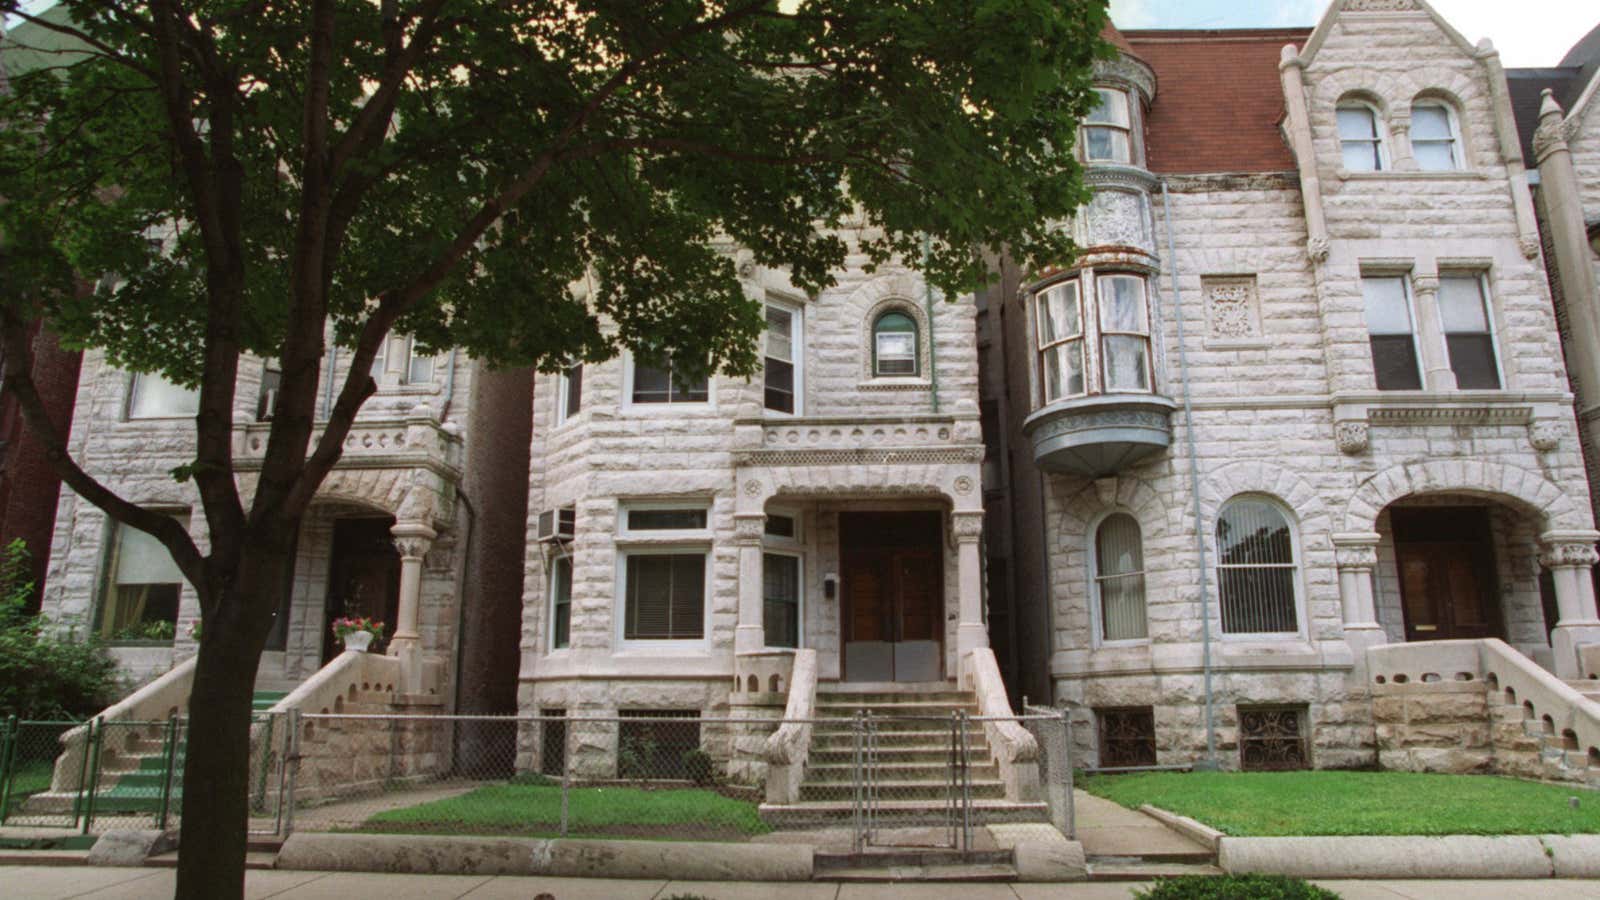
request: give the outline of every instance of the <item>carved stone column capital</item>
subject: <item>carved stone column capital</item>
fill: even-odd
[[[1541,545],[1539,555],[1540,564],[1548,568],[1574,567],[1588,568],[1600,561],[1600,555],[1591,542],[1549,541]]]
[[[764,534],[766,519],[765,513],[736,513],[734,517],[735,528],[734,541],[735,545],[760,545]]]
[[[1377,560],[1376,548],[1381,539],[1380,535],[1374,532],[1360,532],[1335,534],[1332,539],[1335,552],[1336,567],[1340,570],[1371,570],[1376,566]]]
[[[1437,274],[1429,273],[1413,273],[1411,277],[1413,291],[1418,295],[1432,295],[1437,293],[1440,287],[1440,280]]]
[[[982,532],[983,513],[979,511],[960,511],[951,513],[951,528],[953,536],[958,543],[965,543],[976,542],[980,539]]]
[[[431,547],[437,534],[434,529],[425,524],[417,522],[400,522],[390,528],[397,549],[403,559],[422,559]]]

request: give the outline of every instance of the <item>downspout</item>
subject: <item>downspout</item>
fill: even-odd
[[[441,423],[447,421],[452,404],[456,377],[456,366],[459,349],[453,347],[450,353],[444,394],[439,417]]]
[[[334,386],[338,356],[336,344],[330,344],[326,373],[326,380],[322,408],[320,418],[325,421],[329,418],[333,402]]]
[[[923,273],[929,347],[928,367],[930,384],[931,404],[931,413],[937,415],[940,410],[940,403],[936,359],[937,344],[935,339],[934,304],[931,283],[927,275],[927,263],[931,253],[931,236],[925,235],[923,241]]]
[[[453,713],[461,709],[461,694],[464,681],[462,674],[464,632],[466,608],[465,593],[467,570],[472,564],[472,545],[477,514],[462,485],[456,489],[456,500],[467,514],[461,550],[462,562],[457,577],[456,593],[457,611],[453,673],[455,680]]]
[[[1207,576],[1208,568],[1200,495],[1195,428],[1192,409],[1190,379],[1187,361],[1184,320],[1182,312],[1173,222],[1169,205],[1167,180],[1164,176],[1161,180],[1161,194],[1168,249],[1168,275],[1171,286],[1173,316],[1176,323],[1180,376],[1182,383],[1182,405],[1185,422],[1185,439],[1194,519],[1201,608],[1203,684],[1207,754],[1206,767],[1214,770],[1219,767],[1216,749],[1209,593]]]

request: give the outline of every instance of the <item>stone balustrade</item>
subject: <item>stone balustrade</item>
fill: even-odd
[[[422,405],[404,418],[360,419],[352,426],[344,441],[340,466],[347,468],[396,468],[419,467],[430,469],[451,480],[458,478],[462,467],[462,440],[454,424],[440,424],[429,407]],[[235,431],[235,458],[241,471],[257,468],[265,456],[271,422],[248,423]],[[321,438],[322,428],[313,429],[311,440],[313,448]]]
[[[97,717],[101,723],[161,723],[185,711],[193,684],[197,657],[192,656],[105,710]],[[79,789],[85,774],[84,756],[87,749],[88,725],[81,725],[64,732],[59,740],[62,751],[58,756],[53,770],[51,793],[71,792]]]
[[[982,723],[986,738],[996,757],[1008,800],[1012,802],[1033,802],[1039,799],[1038,745],[1034,735],[1016,721],[1006,719],[1013,715],[994,652],[986,646],[969,651],[964,660],[964,681],[977,697],[980,718],[999,717]]]
[[[795,652],[792,673],[792,682],[784,715],[785,722],[765,742],[764,753],[767,764],[766,783],[766,799],[768,803],[786,804],[798,801],[810,748],[817,682],[817,655],[815,649],[803,649]]]
[[[891,460],[904,455],[931,452],[968,451],[977,454],[972,461],[981,460],[982,446],[981,430],[976,415],[933,416],[745,418],[735,421],[735,452],[745,462],[760,463],[792,456],[816,455],[821,456],[861,455],[864,459],[881,452]]]

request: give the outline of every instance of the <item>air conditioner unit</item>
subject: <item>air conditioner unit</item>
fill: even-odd
[[[541,542],[568,541],[573,540],[575,529],[575,507],[568,506],[555,509],[546,509],[539,514],[537,522],[537,540]]]
[[[261,396],[260,403],[258,410],[258,421],[270,421],[273,417],[278,391],[275,389],[266,390]]]

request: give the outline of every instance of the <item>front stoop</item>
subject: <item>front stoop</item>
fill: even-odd
[[[798,803],[760,805],[762,818],[777,827],[792,828],[838,826],[855,812],[855,776],[858,766],[853,721],[863,709],[877,715],[877,811],[899,823],[941,824],[949,814],[950,718],[956,712],[979,715],[976,694],[941,682],[924,685],[830,685],[817,690],[816,717],[823,721],[813,726],[807,765]],[[999,768],[980,724],[969,724],[966,730],[973,824],[1048,821],[1048,809],[1045,803],[1008,801]]]

